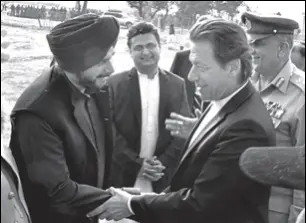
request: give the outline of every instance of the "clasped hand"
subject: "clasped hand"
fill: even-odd
[[[134,196],[122,190],[113,188],[111,188],[108,190],[112,195],[112,197],[104,203],[89,213],[88,212],[87,217],[92,217],[99,216],[100,219],[103,220],[105,219],[109,221],[112,220],[118,221],[129,217],[133,215],[128,206],[128,204],[129,200]]]
[[[130,209],[129,204],[128,204],[131,199],[136,196],[149,195],[158,195],[155,193],[146,193],[142,194],[139,189],[133,188],[128,188],[116,189],[112,187],[108,190],[112,195],[112,197],[104,203],[89,213],[88,212],[87,217],[93,217],[97,216],[102,220],[112,221],[111,220],[119,221],[125,218],[127,218],[135,214]]]
[[[163,171],[165,170],[165,166],[155,157],[152,158],[144,159],[143,164],[139,173],[138,176],[150,181],[153,182],[159,181],[164,175]]]

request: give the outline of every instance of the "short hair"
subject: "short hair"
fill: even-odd
[[[294,35],[292,34],[280,34],[276,35],[276,37],[277,38],[279,42],[284,42],[288,43],[289,47],[289,51],[290,50],[293,48],[294,40]]]
[[[130,27],[130,28],[127,35],[127,44],[130,49],[131,45],[131,39],[135,37],[136,36],[150,33],[154,35],[159,45],[160,45],[160,37],[159,33],[157,29],[152,23],[146,22],[140,22]]]
[[[221,19],[213,19],[196,23],[192,28],[190,32],[190,39],[192,42],[196,42],[204,40],[211,42],[216,60],[218,61],[220,65],[224,67],[227,63],[235,59],[240,59],[241,63],[241,72],[243,75],[241,82],[245,82],[252,74],[252,60],[251,49],[248,43],[247,35],[246,34],[242,27],[235,23],[231,22]]]

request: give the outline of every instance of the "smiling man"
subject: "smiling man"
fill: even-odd
[[[299,28],[299,24],[295,21],[291,19],[279,16],[266,16],[258,15],[247,12],[242,15],[242,21],[246,24],[250,42],[253,49],[253,64],[256,74],[252,78],[253,85],[260,93],[273,121],[276,132],[276,142],[277,146],[289,146],[287,147],[301,146],[305,144],[305,73],[296,67],[290,60],[290,54],[293,46],[294,30]],[[291,223],[295,221],[298,213],[305,205],[304,192],[285,188],[273,187],[271,191],[270,206],[270,223]]]
[[[106,201],[111,196],[109,192],[102,190],[109,187],[108,181],[112,151],[112,140],[109,110],[109,98],[108,93],[105,89],[106,79],[114,70],[110,61],[114,53],[114,49],[119,33],[119,22],[113,17],[102,17],[92,14],[87,14],[68,20],[54,27],[46,37],[57,64],[48,69],[26,89],[17,101],[12,113],[12,123],[11,148],[20,172],[20,177],[24,187],[25,196],[33,223],[81,223],[96,222],[97,219],[87,219],[86,213]]]
[[[112,96],[113,112],[113,120],[115,131],[115,146],[112,164],[112,185],[119,187],[136,187],[140,188],[142,192],[161,192],[168,184],[173,174],[174,169],[179,161],[182,150],[182,144],[179,139],[174,139],[165,128],[165,120],[169,117],[171,112],[175,112],[189,117],[189,108],[187,100],[185,85],[183,79],[171,73],[159,68],[159,64],[161,48],[160,37],[156,27],[149,23],[141,22],[131,27],[128,33],[128,45],[135,67],[128,71],[112,75],[109,80],[110,91]]]
[[[252,72],[251,59],[247,38],[243,29],[237,24],[221,20],[212,20],[198,23],[191,29],[190,38],[193,43],[190,56],[193,66],[189,74],[189,78],[198,87],[203,100],[213,101],[199,120],[186,143],[183,156],[168,189],[164,191],[164,194],[154,195],[132,196],[119,190],[112,190],[115,196],[90,214],[101,214],[101,218],[113,219],[117,220],[134,214],[136,219],[142,223],[201,223],[205,222],[214,223],[267,223],[268,209],[269,187],[259,184],[245,176],[239,167],[239,157],[249,147],[256,146],[275,145],[275,134],[272,122],[259,94],[248,80]]]

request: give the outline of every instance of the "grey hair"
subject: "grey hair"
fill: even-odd
[[[289,51],[290,50],[293,48],[294,42],[294,35],[292,34],[280,34],[276,35],[276,37],[280,43],[288,43],[289,47]]]

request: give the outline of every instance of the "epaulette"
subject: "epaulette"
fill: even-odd
[[[290,79],[290,82],[297,86],[298,87],[305,93],[305,72],[304,72],[301,70],[297,68],[296,67],[293,71],[292,75]]]

